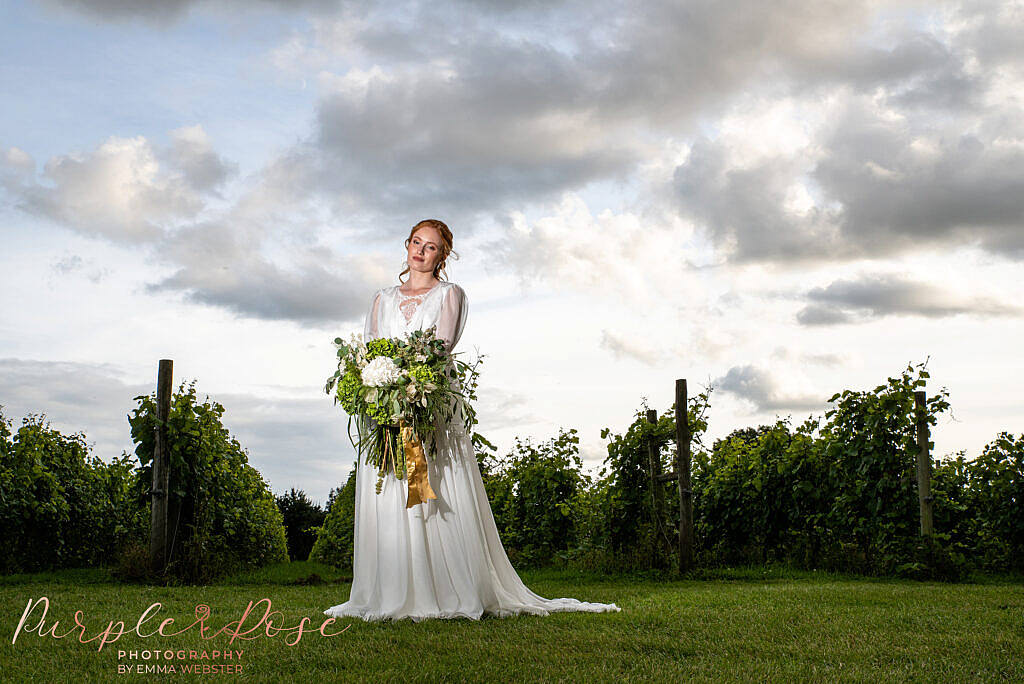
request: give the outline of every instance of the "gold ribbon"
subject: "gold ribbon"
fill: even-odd
[[[406,462],[408,482],[408,488],[407,509],[418,503],[423,503],[427,500],[437,498],[431,487],[428,476],[426,459],[422,444],[411,426],[406,426],[404,420],[400,420],[399,425]]]

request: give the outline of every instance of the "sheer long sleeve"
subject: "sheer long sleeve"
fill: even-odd
[[[363,340],[366,342],[380,337],[380,317],[380,307],[382,291],[378,290],[373,299],[365,320]]]
[[[468,301],[464,291],[458,284],[453,284],[444,295],[437,325],[436,333],[438,338],[445,340],[448,351],[451,352],[460,339],[465,326],[468,314]]]

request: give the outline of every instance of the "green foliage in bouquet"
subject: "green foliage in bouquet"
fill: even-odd
[[[390,357],[394,358],[398,352],[398,347],[391,339],[385,338],[372,340],[367,343],[367,348],[366,359],[369,360],[382,356]]]
[[[384,474],[393,471],[398,479],[405,479],[408,470],[399,427],[401,423],[411,428],[416,438],[436,451],[435,428],[456,419],[461,420],[468,432],[477,421],[473,404],[482,354],[470,365],[448,352],[443,340],[436,337],[436,327],[414,331],[404,338],[383,338],[364,342],[358,334],[346,341],[336,337],[338,368],[327,380],[325,389],[349,416],[349,436],[360,457],[378,469],[377,493],[380,493]],[[358,441],[352,439],[352,418],[357,420]]]

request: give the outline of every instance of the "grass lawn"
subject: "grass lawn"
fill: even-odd
[[[610,577],[559,571],[522,571],[521,576],[531,589],[543,596],[618,603],[621,613],[563,613],[502,619],[377,623],[345,618],[325,627],[328,638],[318,632],[325,608],[348,599],[349,583],[334,570],[317,564],[293,563],[206,587],[159,587],[115,584],[101,569],[0,577],[0,628],[4,641],[0,664],[0,681],[111,681],[119,679],[165,680],[180,677],[182,664],[241,664],[241,674],[199,674],[200,679],[232,677],[252,681],[402,681],[693,681],[1024,681],[1024,581],[979,578],[975,583],[950,584],[870,579],[777,569],[741,569],[704,572],[698,580],[658,581],[635,576]],[[193,623],[197,604],[211,606],[208,636],[240,618],[249,601],[272,600],[276,626],[290,629],[309,617],[308,631],[295,645],[295,630],[229,644],[226,634],[203,639],[196,626],[177,636],[126,634],[99,650],[99,634],[120,620],[131,631],[149,605],[159,601],[163,608],[141,631],[153,632],[166,617],[176,619],[164,632],[175,632]],[[129,660],[118,651],[228,651],[243,651],[237,660]],[[28,600],[46,596],[50,602],[43,635],[24,631],[11,643]],[[176,674],[118,674],[118,665],[175,665]],[[87,643],[79,643],[77,632],[60,639],[45,633],[58,620],[58,635],[73,628],[76,610],[81,610]],[[245,626],[258,625],[265,608],[258,607]],[[34,628],[43,609],[40,605],[27,624]]]

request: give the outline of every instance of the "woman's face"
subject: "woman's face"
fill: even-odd
[[[431,226],[424,226],[415,232],[410,240],[407,250],[407,261],[411,270],[423,271],[431,274],[441,257],[441,237],[439,231]]]

